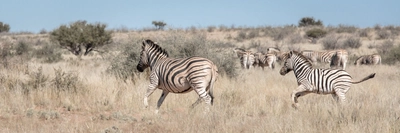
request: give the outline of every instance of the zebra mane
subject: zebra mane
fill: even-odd
[[[165,55],[166,55],[167,58],[169,56],[167,52],[154,42],[148,39],[144,41],[143,42],[142,49],[144,49],[146,45],[149,45],[150,49],[155,49],[157,52],[158,53]]]
[[[298,57],[306,62],[308,66],[312,66],[312,65],[311,61],[302,54],[300,52],[296,51],[290,51],[290,57],[289,58],[294,55],[298,56]]]

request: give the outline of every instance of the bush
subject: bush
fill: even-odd
[[[3,32],[9,32],[10,28],[11,27],[7,24],[2,22],[0,22],[0,33]]]
[[[318,28],[316,28],[306,31],[306,36],[308,37],[315,38],[319,38],[324,37],[327,33],[326,31]]]
[[[216,26],[208,26],[207,29],[208,32],[214,32],[216,30]]]
[[[390,35],[389,31],[385,30],[381,29],[383,30],[380,30],[376,32],[377,36],[377,39],[387,39],[391,36]]]
[[[298,24],[300,26],[298,27],[311,26],[323,26],[323,24],[321,20],[315,21],[313,17],[305,17],[301,18],[301,19]]]
[[[236,38],[234,38],[238,41],[242,41],[246,39],[246,32],[242,31],[239,31]]]
[[[112,39],[111,35],[112,31],[107,31],[105,30],[106,26],[105,24],[95,23],[97,24],[89,24],[85,21],[77,21],[68,25],[61,25],[61,26],[50,33],[50,38],[57,43],[74,54],[77,55],[82,55],[80,54],[86,55],[97,48],[111,43]]]
[[[377,47],[377,51],[382,55],[384,55],[388,54],[391,49],[393,48],[394,44],[392,41],[386,40],[388,41],[384,41],[382,45],[381,43],[381,45]]]
[[[142,42],[139,41],[139,39],[134,39],[131,43],[127,43],[122,46],[122,52],[120,53],[115,57],[111,59],[111,64],[107,69],[107,73],[111,74],[117,78],[122,80],[125,82],[129,79],[134,80],[136,73],[138,73],[136,66],[138,64],[139,56],[140,56],[141,44]],[[132,43],[134,44],[136,45],[132,45]]]
[[[358,35],[361,37],[369,37],[369,31],[371,30],[367,29],[361,29],[360,31],[359,29]]]
[[[352,48],[358,48],[362,46],[362,44],[359,37],[358,37],[350,36],[352,37],[348,37],[343,43],[343,48],[349,48],[347,47]]]
[[[398,46],[397,46],[394,48],[388,50],[388,52],[382,55],[382,62],[384,63],[391,64],[395,64],[399,62],[400,62],[400,45]]]
[[[339,45],[338,41],[340,37],[337,36],[333,34],[331,35],[330,35],[322,39],[322,43],[325,50],[336,49],[341,48],[340,43]]]
[[[337,33],[355,33],[357,31],[357,27],[353,26],[340,24],[336,30]]]
[[[55,71],[55,76],[53,80],[51,80],[51,84],[58,90],[56,91],[65,91],[77,93],[78,92],[78,88],[83,88],[79,86],[81,85],[79,78],[76,73],[70,72],[65,72],[60,68],[58,69],[54,69]]]
[[[33,49],[31,45],[27,44],[27,42],[23,41],[19,41],[15,49],[16,50],[16,54],[18,55],[29,54],[29,52]]]
[[[34,51],[34,56],[39,59],[46,63],[53,63],[58,62],[62,60],[62,56],[59,50],[56,49],[59,49],[56,45],[52,44],[45,44],[45,45],[41,47]]]
[[[38,70],[33,72],[29,73],[30,80],[28,82],[28,86],[32,87],[34,87],[30,89],[38,89],[42,87],[46,86],[46,83],[48,79],[48,76],[44,75],[43,72],[43,68],[41,67],[39,67]]]

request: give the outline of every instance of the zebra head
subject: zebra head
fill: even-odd
[[[143,72],[147,67],[151,67],[153,65],[150,63],[154,63],[156,59],[157,60],[161,58],[168,57],[168,55],[166,51],[164,50],[154,42],[150,40],[144,40],[142,44],[142,50],[140,54],[140,58],[137,66],[137,70],[140,72]]]
[[[280,70],[280,74],[282,75],[286,75],[288,73],[293,70],[293,65],[291,57],[292,57],[293,53],[293,51],[288,52],[287,54],[285,54],[284,58],[283,62],[284,60],[284,64]]]

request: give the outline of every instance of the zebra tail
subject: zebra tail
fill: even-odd
[[[376,73],[373,73],[368,76],[359,81],[355,82],[350,82],[353,84],[357,84],[372,78],[374,78],[374,77]]]

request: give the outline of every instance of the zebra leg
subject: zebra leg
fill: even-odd
[[[157,108],[155,112],[156,113],[160,112],[159,111],[159,109],[164,100],[169,93],[169,92],[164,90],[161,95],[159,99],[157,104]]]
[[[292,107],[296,108],[297,110],[298,106],[299,108],[298,101],[297,99],[301,96],[303,96],[309,93],[309,91],[308,93],[305,86],[301,84],[297,89],[293,91],[291,95],[292,101],[293,102]]]
[[[157,86],[158,86],[158,78],[154,75],[156,74],[151,74],[150,77],[150,85],[149,85],[147,90],[145,94],[144,101],[145,108],[149,107],[148,106],[148,97],[155,91]]]
[[[196,102],[191,105],[191,108],[193,108],[199,104],[199,102],[200,104],[202,99],[203,98],[199,97]]]

